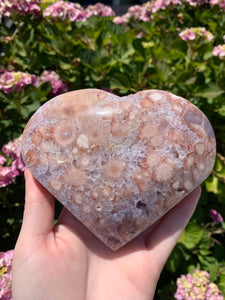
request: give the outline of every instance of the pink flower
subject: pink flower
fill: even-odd
[[[188,28],[181,32],[179,35],[182,39],[183,40],[194,40],[200,37],[205,41],[212,41],[214,38],[213,34],[205,29],[204,27],[196,27],[192,28]]]
[[[181,36],[182,40],[186,41],[187,40],[194,40],[196,37],[195,33],[190,31],[188,32],[181,32],[180,34],[180,38]]]
[[[1,167],[0,170],[0,187],[4,187],[12,183],[14,180],[13,178],[16,176],[14,172],[12,171],[11,167]]]
[[[24,87],[29,84],[31,84],[32,80],[31,82],[31,77],[29,76],[22,76],[21,78],[17,83],[16,87],[17,91],[19,91]]]
[[[225,57],[225,44],[221,45],[222,44],[218,45],[215,47],[214,47],[213,51],[213,55],[216,56],[217,56],[222,59]]]
[[[165,9],[167,5],[166,6],[166,1],[162,0],[157,0],[154,5],[154,7],[153,11],[156,12],[161,9]]]
[[[67,85],[64,83],[63,82],[57,73],[53,71],[49,71],[45,70],[38,78],[38,81],[41,82],[50,82],[52,88],[50,94],[54,96],[58,95],[67,91],[68,89]]]
[[[5,15],[9,17],[14,13],[19,13],[20,15],[31,14],[36,18],[40,16],[41,8],[39,5],[40,1],[41,0],[10,0],[12,1],[5,0],[1,0],[0,3],[0,19],[1,17],[1,16]]]
[[[120,17],[115,17],[113,20],[114,23],[119,24],[125,24],[130,20],[134,19],[135,20],[140,20],[144,22],[149,21],[150,19],[150,17],[154,11],[153,3],[148,2],[142,5],[136,5],[129,7],[128,12],[122,16]],[[155,6],[155,1],[154,4]]]
[[[94,5],[90,5],[85,9],[85,13],[87,17],[90,17],[92,15],[96,15],[104,17],[114,16],[115,14],[115,13],[110,7],[105,5],[101,3],[98,3]]]
[[[174,293],[174,298],[178,300],[190,300],[194,299],[198,300],[202,299],[207,300],[223,300],[223,297],[216,284],[211,282],[210,281],[208,272],[195,269],[193,273],[191,275],[190,273],[186,275],[181,275],[181,277],[177,279],[177,290],[175,294]]]
[[[21,91],[22,88],[29,84],[31,84],[35,86],[37,86],[37,83],[36,76],[32,74],[21,72],[16,72],[12,71],[12,72],[5,71],[5,72],[0,73],[0,90],[2,90],[7,94],[11,93],[15,90],[15,86],[17,91]]]
[[[29,7],[29,12],[34,15],[35,18],[38,18],[40,14],[41,9],[39,5],[33,3],[33,5],[32,3]]]
[[[203,5],[204,3],[208,3],[208,1],[206,0],[186,0],[184,1],[190,4],[188,5],[195,7]]]
[[[22,137],[15,139],[2,147],[2,152],[11,158],[12,160],[11,166],[6,166],[0,165],[0,187],[4,187],[12,183],[13,182],[15,177],[23,174],[25,167],[22,157],[21,152],[21,141]]]
[[[78,14],[76,10],[71,9],[70,8],[67,12],[69,20],[72,21],[76,21],[77,17]]]
[[[63,20],[68,19],[72,22],[81,21],[85,21],[86,18],[85,13],[82,7],[77,3],[65,2],[61,0],[59,1],[54,3],[50,5],[44,10],[43,15],[44,17],[48,17],[52,20],[60,19]]]
[[[224,11],[225,9],[225,0],[210,0],[209,4],[210,2],[210,5],[214,6],[217,5],[222,9],[220,10]]]
[[[5,300],[11,300],[12,298],[11,288],[12,274],[12,264],[13,254],[13,250],[10,250],[6,252],[0,252],[0,299]]]
[[[6,161],[5,157],[4,156],[0,154],[0,165],[3,165]]]
[[[210,0],[210,3],[213,7],[215,5],[219,5],[220,1],[221,0]]]
[[[223,222],[223,218],[222,215],[215,210],[213,209],[211,209],[209,215],[210,213],[210,216],[215,224],[221,224],[219,223]]]
[[[6,72],[2,75],[2,80],[7,84],[12,84],[10,83],[14,82],[15,78],[13,74],[14,73]]]
[[[126,24],[129,20],[129,18],[127,14],[122,15],[124,16],[116,16],[113,20],[114,23],[117,24]]]

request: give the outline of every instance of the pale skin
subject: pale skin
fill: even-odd
[[[54,198],[37,181],[27,169],[25,173],[26,183],[26,189],[25,208],[22,228],[15,248],[13,264],[13,300],[20,300],[121,300],[148,300],[153,299],[157,283],[162,269],[196,207],[201,191],[199,187],[195,190],[146,231],[115,253],[106,247],[64,208],[57,223],[53,226],[54,218]]]

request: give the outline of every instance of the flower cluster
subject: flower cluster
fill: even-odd
[[[189,40],[194,40],[198,38],[198,37],[202,37],[206,40],[208,41],[212,41],[214,39],[214,35],[210,32],[208,31],[203,27],[196,27],[192,28],[188,28],[181,32],[179,35],[184,41]]]
[[[62,81],[57,73],[53,71],[48,71],[46,70],[38,77],[32,74],[20,72],[14,72],[16,71],[11,72],[4,70],[0,70],[0,90],[4,90],[2,91],[7,94],[11,93],[16,90],[19,92],[21,89],[27,85],[31,84],[36,87],[38,87],[40,83],[45,82],[50,82],[52,87],[50,94],[54,96],[62,93],[67,91],[67,85],[64,83]]]
[[[21,151],[21,147],[22,137],[18,137],[20,138],[15,139],[2,147],[2,152],[11,159],[11,165],[9,166],[3,166],[6,162],[6,158],[2,155],[0,153],[0,187],[4,187],[12,183],[13,182],[15,177],[23,174],[25,167],[24,163],[22,159]]]
[[[86,19],[85,16],[84,11],[80,4],[77,3],[65,2],[61,0],[59,1],[54,3],[50,5],[44,10],[43,15],[45,17],[49,17],[53,20],[61,19],[62,20],[68,19],[71,21],[83,21]]]
[[[179,5],[186,3],[193,7],[201,6],[206,3],[208,4],[208,0],[152,0],[141,5],[137,5],[131,6],[128,10],[128,12],[121,16],[116,16],[113,21],[117,24],[125,24],[131,19],[139,20],[144,21],[149,21],[152,15],[160,10],[164,10],[168,7]],[[225,10],[225,0],[210,0],[209,2],[211,6],[218,5],[222,8],[221,9]]]
[[[215,210],[213,209],[211,209],[209,214],[215,224],[221,224],[219,223],[223,222],[223,218],[222,215]]]
[[[99,15],[97,16],[107,17],[114,16],[115,14],[115,12],[111,9],[112,8],[101,3],[98,3],[94,5],[89,5],[85,10],[85,14],[86,18],[87,18],[93,15]]]
[[[196,6],[201,5],[207,2],[207,0],[160,0],[156,0],[154,1],[150,1],[145,3],[141,5],[136,5],[132,6],[129,8],[127,13],[121,16],[118,16],[113,19],[114,23],[119,24],[125,24],[131,19],[140,20],[145,22],[150,20],[150,19],[152,15],[160,10],[164,10],[168,7],[179,5],[182,5],[183,2],[185,2],[192,6]]]
[[[195,7],[203,5],[204,3],[208,3],[208,1],[206,0],[187,0],[184,2],[186,2],[191,6]]]
[[[12,264],[13,254],[13,250],[10,250],[6,252],[0,252],[0,299],[5,300],[11,300],[12,298],[11,286],[12,276]]]
[[[0,19],[3,15],[6,16],[10,17],[12,13],[18,13],[21,15],[32,14],[35,18],[39,17],[41,10],[40,5],[39,7],[40,0],[1,0],[0,3]]]
[[[143,22],[149,21],[153,12],[153,6],[154,8],[153,2],[148,2],[142,5],[136,5],[129,7],[128,12],[125,14],[121,16],[118,16],[113,19],[113,22],[117,24],[125,24],[131,19],[145,21]]]
[[[19,91],[25,86],[31,84],[37,87],[38,85],[38,83],[35,75],[27,73],[21,72],[17,72],[13,71],[11,72],[3,70],[1,70],[0,75],[0,90],[2,90],[7,94],[11,93],[12,92],[16,89],[18,91]]]
[[[67,85],[64,83],[63,82],[60,77],[56,72],[52,71],[45,70],[38,78],[38,80],[40,83],[43,82],[50,82],[51,84],[51,89],[50,93],[53,97],[54,96],[58,95],[67,91],[68,89]]]
[[[114,16],[115,14],[113,10],[109,7],[100,3],[94,4],[96,5],[90,5],[84,10],[81,6],[81,5],[77,3],[73,3],[61,0],[59,1],[54,3],[50,5],[44,10],[43,15],[45,17],[49,17],[53,20],[61,19],[62,20],[68,19],[73,22],[78,21],[84,21],[88,18],[93,15],[97,15],[105,17]]]
[[[210,0],[210,5],[213,6],[218,5],[221,9],[223,12],[225,9],[225,0]]]
[[[217,56],[222,59],[225,58],[225,44],[220,45],[222,44],[218,45],[215,47],[214,47],[213,51],[213,55],[216,56]]]
[[[192,274],[190,274],[190,273],[186,275],[181,275],[181,277],[177,279],[177,290],[174,296],[176,300],[189,300],[193,299],[198,300],[223,300],[223,297],[216,284],[211,282],[210,281],[209,277],[209,273],[205,271],[201,271],[197,269],[196,268]]]
[[[154,2],[154,6],[152,8],[152,12],[155,13],[160,10],[162,9],[165,10],[168,6],[172,6],[181,5],[182,3],[182,1],[180,0],[157,0]]]

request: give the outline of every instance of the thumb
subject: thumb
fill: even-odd
[[[28,169],[25,172],[25,183],[26,190],[25,201],[25,205],[21,235],[25,238],[29,240],[31,238],[35,238],[35,236],[44,235],[48,234],[52,230],[54,221],[54,198],[34,177]]]

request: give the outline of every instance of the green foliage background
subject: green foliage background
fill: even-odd
[[[212,124],[216,134],[218,152],[214,169],[211,175],[202,185],[202,195],[197,208],[192,218],[171,255],[161,276],[156,293],[156,299],[173,299],[173,295],[176,289],[176,278],[197,268],[208,271],[212,281],[216,282],[225,297],[225,223],[218,225],[213,224],[209,216],[210,209],[215,209],[225,217],[225,90],[225,61],[212,55],[214,46],[224,43],[223,38],[225,34],[225,14],[217,6],[213,7],[206,4],[200,7],[193,7],[186,3],[181,5],[171,6],[154,14],[150,22],[144,22],[132,19],[125,25],[118,25],[112,22],[112,17],[105,17],[93,16],[86,21],[73,23],[68,20],[63,20],[52,21],[41,16],[36,19],[31,16],[13,15],[14,29],[6,27],[6,22],[0,23],[0,43],[5,55],[0,57],[0,68],[26,72],[38,75],[45,70],[54,70],[59,74],[63,81],[67,83],[70,90],[88,88],[109,88],[115,93],[122,96],[146,89],[159,89],[166,90],[188,99],[202,110],[208,117]],[[1,112],[0,117],[0,147],[21,134],[26,123],[30,117],[39,106],[50,98],[50,85],[46,83],[38,87],[27,86],[19,92],[14,92],[7,95],[0,91]],[[5,251],[14,247],[21,224],[24,200],[24,181],[22,177],[17,177],[16,182],[0,190],[0,218],[1,250]],[[201,38],[191,41],[183,41],[178,34],[183,30],[191,27],[204,27],[213,33],[215,39],[210,42]],[[56,210],[60,209],[59,203]]]

